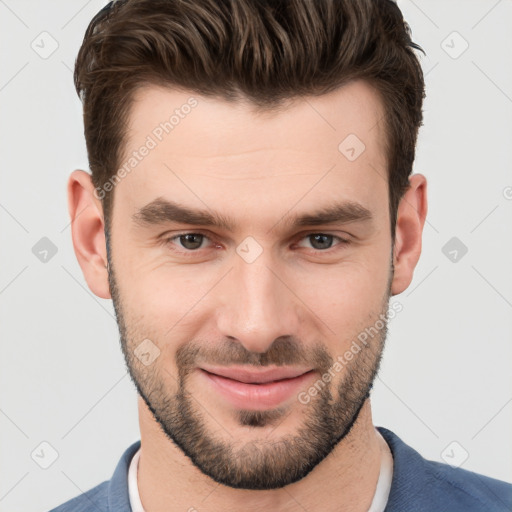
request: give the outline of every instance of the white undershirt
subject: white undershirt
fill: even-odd
[[[378,430],[376,431],[382,442],[382,456],[380,473],[373,499],[368,512],[383,512],[386,506],[390,492],[393,473],[393,459],[388,445]],[[133,512],[145,512],[142,505],[138,489],[137,476],[138,465],[140,454],[140,448],[132,458],[129,469],[128,476],[128,484],[130,504]]]
[[[128,476],[128,483],[129,497],[131,508],[133,512],[145,512],[142,505],[138,489],[137,479],[137,475],[138,465],[140,454],[140,447],[139,449],[132,458],[129,469]]]

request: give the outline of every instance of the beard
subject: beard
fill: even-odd
[[[248,352],[241,343],[227,339],[215,344],[192,341],[182,344],[175,352],[175,362],[178,373],[175,377],[155,360],[150,367],[144,367],[134,354],[134,350],[144,337],[139,334],[153,332],[150,327],[126,318],[113,266],[108,255],[110,289],[119,328],[121,346],[129,374],[137,390],[167,438],[177,445],[200,471],[218,483],[234,488],[253,490],[277,489],[301,480],[331,453],[338,443],[348,435],[370,393],[379,370],[387,332],[387,316],[393,270],[392,265],[387,293],[383,297],[381,309],[370,321],[369,327],[379,320],[383,326],[369,343],[362,346],[352,360],[344,365],[338,378],[317,387],[318,393],[306,404],[302,403],[266,410],[236,410],[237,425],[251,429],[251,440],[232,439],[223,440],[206,421],[212,414],[188,391],[191,375],[202,361],[223,366],[239,364],[263,367],[270,365],[306,365],[319,373],[318,380],[331,369],[336,361],[321,344],[307,347],[293,337],[278,337],[266,353]],[[295,433],[271,439],[263,435],[263,427],[279,426],[299,406],[302,414]],[[175,392],[167,384],[169,377],[176,380]],[[261,429],[262,437],[254,440],[253,433]],[[165,348],[166,342],[162,339],[154,343]]]

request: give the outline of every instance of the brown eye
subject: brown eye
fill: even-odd
[[[204,235],[197,233],[190,233],[188,234],[180,235],[177,237],[184,248],[188,250],[195,250],[201,247],[204,237]]]

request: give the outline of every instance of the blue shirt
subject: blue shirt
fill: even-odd
[[[394,461],[392,485],[385,512],[512,512],[512,484],[459,468],[455,468],[443,463],[426,460],[416,451],[406,444],[394,433],[384,427],[377,427],[391,449]],[[131,512],[128,490],[128,470],[131,459],[141,445],[139,440],[126,450],[120,460],[111,479],[106,481],[52,510],[51,512]]]

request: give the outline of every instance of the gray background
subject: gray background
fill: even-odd
[[[72,67],[87,24],[105,2],[100,0],[76,1],[0,0],[0,146],[1,164],[0,209],[1,226],[0,299],[1,352],[0,357],[1,511],[45,511],[110,477],[122,452],[139,437],[135,391],[125,370],[111,302],[97,298],[88,289],[72,249],[66,199],[66,181],[73,168],[88,168],[82,131],[81,107],[72,84]],[[383,365],[373,393],[374,424],[390,428],[428,459],[445,460],[496,478],[512,481],[512,385],[510,376],[512,320],[512,74],[510,59],[512,52],[512,4],[511,0],[448,1],[404,0],[398,2],[413,31],[413,37],[428,53],[423,59],[428,94],[414,172],[424,173],[428,179],[429,211],[425,228],[423,252],[410,288],[396,298],[404,309],[392,320]],[[46,236],[58,251],[41,262],[38,244]],[[469,249],[463,256],[461,242]]]

